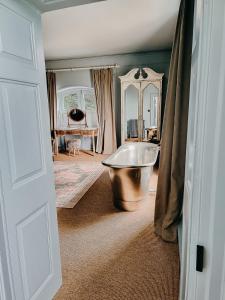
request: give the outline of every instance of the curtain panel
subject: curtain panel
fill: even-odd
[[[192,43],[193,23],[194,5],[194,0],[181,0],[171,58],[164,116],[161,141],[161,147],[159,171],[158,183],[156,196],[155,215],[155,231],[164,241],[177,242],[177,230],[181,215],[183,202],[184,179],[185,173],[185,160],[187,132],[190,82]]]
[[[99,128],[98,132],[97,145],[96,149],[97,153],[110,154],[116,150],[117,146],[116,139],[115,118],[114,97],[113,74],[113,71],[110,67],[109,69],[103,69],[91,70],[92,79],[95,91],[96,99],[97,111]]]
[[[53,72],[48,72],[46,73],[47,85],[48,100],[49,110],[50,126],[52,141],[54,141],[55,137],[55,133],[57,113],[57,105],[56,86],[56,74]],[[54,145],[53,143],[53,152],[55,152]]]

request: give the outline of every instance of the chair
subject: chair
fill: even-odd
[[[81,144],[81,139],[71,139],[66,142],[67,149],[69,153],[70,156],[71,154],[72,152],[74,157],[77,153],[79,155],[80,148]]]

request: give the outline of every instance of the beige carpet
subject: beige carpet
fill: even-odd
[[[115,209],[112,204],[112,193],[108,173],[106,170],[102,175],[73,209],[58,209],[58,214],[61,250],[63,278],[63,285],[54,299],[59,300],[154,300],[177,300],[179,283],[179,261],[177,245],[163,242],[154,234],[152,225],[154,210],[154,193],[149,194],[149,200],[141,211],[133,212],[122,212]],[[102,159],[102,157],[89,158],[83,156],[78,159]],[[158,176],[154,175],[152,186],[156,184]]]

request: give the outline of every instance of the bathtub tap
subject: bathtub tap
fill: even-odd
[[[130,211],[134,211],[138,209],[142,204],[146,198],[149,191],[150,176],[151,176],[153,169],[155,163],[158,155],[159,147],[154,144],[143,142],[136,142],[134,143],[128,143],[123,145],[119,147],[115,153],[102,162],[103,165],[109,167],[109,173],[112,185],[113,194],[114,198],[114,203],[115,207],[123,210]]]

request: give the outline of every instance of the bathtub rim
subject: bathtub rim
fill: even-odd
[[[152,167],[155,165],[158,155],[160,148],[161,147],[156,144],[145,142],[131,142],[130,144],[134,145],[141,144],[148,144],[148,146],[149,146],[156,149],[157,150],[157,154],[156,155],[155,160],[152,161],[148,163],[139,164],[133,165],[135,164],[116,164],[108,163],[107,161],[110,157],[114,155],[120,151],[122,147],[126,146],[128,143],[126,144],[121,145],[116,151],[107,158],[104,160],[100,162],[105,166],[112,168],[122,169],[123,168],[139,168],[148,167]]]

